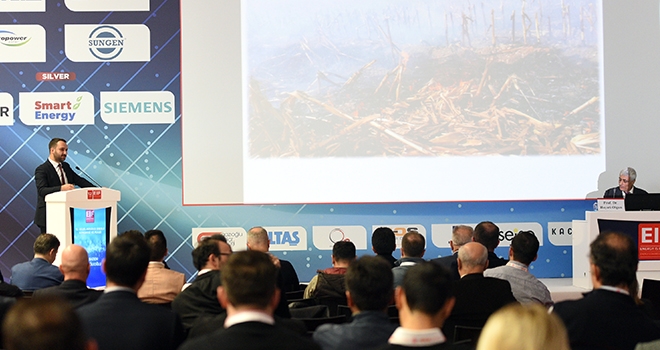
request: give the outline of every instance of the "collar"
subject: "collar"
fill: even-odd
[[[48,156],[48,160],[50,163],[55,169],[59,167],[57,166],[62,163],[59,163],[54,161],[49,157]]]
[[[509,260],[509,262],[505,265],[519,270],[521,270],[527,272],[528,272],[528,266],[519,262],[513,260]]]
[[[226,318],[224,325],[225,328],[228,328],[232,326],[240,323],[251,322],[259,322],[271,325],[274,325],[274,318],[262,311],[243,311]]]
[[[136,291],[133,289],[129,287],[117,286],[113,286],[111,287],[107,287],[104,291],[104,293],[119,292],[129,292],[135,294],[136,294]]]
[[[150,261],[149,263],[149,267],[153,267],[151,266],[158,268],[164,268],[164,263],[157,261]]]
[[[605,285],[602,285],[599,289],[605,290],[609,291],[626,295],[630,295],[631,294],[627,291],[623,289],[617,287]]]
[[[412,266],[418,263],[426,261],[422,258],[418,257],[406,257],[399,259],[397,262],[398,266]]]
[[[198,276],[200,276],[214,270],[210,269],[203,269],[199,271],[197,275]]]
[[[402,327],[398,327],[391,335],[388,341],[390,344],[414,347],[418,347],[429,346],[444,343],[447,339],[439,328],[435,328],[419,330],[406,329]]]

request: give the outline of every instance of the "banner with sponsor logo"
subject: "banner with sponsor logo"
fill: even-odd
[[[131,62],[141,62],[150,60],[150,29],[145,25],[140,24],[124,25],[85,25],[69,24],[64,27],[65,37],[65,51],[68,59],[74,62],[101,62],[108,61]]]
[[[32,25],[15,24],[11,25],[0,25],[0,63],[31,62],[46,62],[46,33],[43,27],[39,25]]]

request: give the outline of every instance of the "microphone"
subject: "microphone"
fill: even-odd
[[[76,169],[82,173],[87,177],[96,185],[99,187],[102,187],[96,180],[84,171],[78,166],[75,166]]]

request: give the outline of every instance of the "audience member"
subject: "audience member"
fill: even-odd
[[[217,288],[221,285],[220,274],[219,272],[225,264],[232,252],[232,248],[226,241],[225,237],[218,234],[210,237],[200,242],[192,252],[193,264],[198,270],[196,279],[185,289],[178,295],[174,299],[171,306],[174,311],[181,317],[184,328],[187,332],[192,327],[198,317],[202,315],[217,315],[225,312],[225,310],[219,303],[217,297]]]
[[[349,266],[345,275],[347,302],[353,316],[353,321],[345,324],[328,324],[322,325],[313,333],[313,338],[325,350],[359,350],[376,349],[386,344],[389,337],[396,328],[394,324],[390,322],[386,311],[393,298],[392,275],[390,265],[382,259],[374,256],[363,256]]]
[[[167,241],[162,231],[158,230],[150,230],[145,233],[145,237],[150,247],[150,260],[147,271],[145,281],[138,291],[137,295],[144,302],[156,304],[168,304],[172,302],[176,296],[180,293],[185,282],[185,275],[181,273],[166,268],[163,262],[168,252],[167,245]]]
[[[296,291],[300,289],[300,284],[298,276],[292,264],[286,260],[280,259],[274,255],[269,253],[270,244],[270,239],[267,232],[263,227],[258,226],[250,229],[247,234],[247,246],[249,250],[254,250],[268,253],[275,264],[279,269],[278,285],[281,289],[283,293],[292,291]]]
[[[482,331],[478,341],[477,350],[498,350],[502,349],[513,350],[570,350],[566,329],[561,321],[556,315],[548,313],[546,308],[534,303],[525,305],[515,304],[504,307],[493,314],[488,320]]]
[[[2,274],[0,271],[0,297],[10,297],[15,298],[24,296],[24,294],[21,290],[21,289],[14,285],[5,282]]]
[[[469,242],[459,249],[457,262],[461,279],[454,282],[454,289],[456,297],[456,302],[450,316],[446,321],[442,331],[453,339],[455,325],[475,327],[483,327],[489,316],[503,306],[516,301],[508,281],[489,277],[484,277],[483,273],[488,265],[488,251],[481,243]]]
[[[451,312],[455,300],[453,295],[449,273],[444,267],[432,263],[424,262],[411,267],[404,277],[403,284],[395,290],[395,300],[399,313],[401,327],[397,328],[388,340],[389,344],[382,349],[416,349],[420,350],[441,349],[453,349],[458,347],[447,345],[447,339],[441,330],[444,322]]]
[[[61,264],[59,269],[64,276],[64,282],[57,286],[53,286],[35,291],[33,297],[38,298],[46,296],[57,296],[70,302],[74,308],[77,308],[96,301],[101,296],[102,292],[87,287],[87,279],[89,275],[91,267],[87,251],[81,245],[72,244],[64,249],[61,256]]]
[[[388,227],[380,227],[373,231],[371,242],[372,242],[372,250],[376,255],[385,259],[394,267],[397,259],[393,257],[392,253],[396,250],[396,239],[393,230]]]
[[[101,350],[123,349],[122,350],[176,349],[183,340],[184,335],[179,318],[174,312],[162,307],[141,302],[136,294],[145,278],[150,255],[150,249],[144,237],[127,234],[115,237],[107,247],[106,257],[101,264],[107,278],[107,285],[104,294],[95,302],[77,309],[88,336],[96,340]]]
[[[227,318],[225,322],[225,329],[221,329],[211,334],[193,339],[182,345],[181,350],[193,349],[197,350],[216,349],[228,350],[235,349],[320,349],[318,345],[311,340],[274,325],[273,312],[280,299],[280,290],[276,287],[277,271],[269,256],[261,252],[251,250],[236,253],[231,256],[222,272],[222,286],[218,288],[218,295],[220,303],[227,309]]]
[[[452,280],[459,280],[460,276],[458,272],[457,257],[459,248],[465,244],[472,241],[474,229],[472,227],[465,225],[458,225],[453,227],[452,234],[452,239],[448,242],[452,251],[452,255],[442,257],[430,260],[432,262],[438,264],[448,269],[451,274]]]
[[[333,267],[322,270],[317,270],[318,274],[312,278],[304,292],[304,298],[309,298],[332,297],[341,298],[345,297],[346,288],[345,287],[345,274],[349,265],[356,260],[356,249],[354,244],[349,241],[339,241],[334,244],[331,258]]]
[[[591,279],[594,289],[582,299],[559,302],[554,307],[554,312],[563,320],[568,332],[571,348],[575,350],[586,349],[634,349],[637,343],[660,339],[660,329],[637,306],[629,293],[629,287],[636,278],[638,263],[638,254],[636,245],[630,237],[624,234],[615,232],[607,232],[599,235],[590,245],[590,267]]]
[[[500,230],[498,226],[488,220],[480,223],[475,227],[473,235],[473,241],[483,244],[488,249],[488,262],[489,260],[488,268],[493,268],[505,265],[508,261],[497,256],[494,251],[499,244],[499,234]]]
[[[60,245],[59,241],[55,235],[44,233],[37,237],[33,246],[34,253],[34,257],[31,261],[17,264],[10,269],[12,273],[10,283],[25,291],[31,291],[61,284],[63,281],[63,276],[59,269],[52,264],[55,260]]]
[[[627,167],[620,171],[618,181],[619,184],[618,187],[614,187],[606,190],[603,196],[605,198],[625,198],[626,195],[631,194],[637,195],[638,194],[648,194],[648,192],[640,188],[634,186],[636,179],[636,170],[630,167]]]
[[[418,263],[426,261],[423,258],[425,251],[425,237],[416,231],[409,231],[402,238],[401,248],[402,258],[397,261],[396,266],[392,268],[393,278],[393,287],[395,288],[401,285],[406,272],[408,269]]]
[[[539,247],[539,241],[532,231],[520,231],[512,240],[509,251],[509,262],[505,265],[484,271],[484,276],[497,278],[506,280],[510,283],[513,294],[517,301],[521,303],[537,302],[549,308],[553,303],[550,292],[546,286],[533,275],[529,271],[529,265],[536,260]]]
[[[41,349],[58,350],[95,350],[99,347],[93,339],[87,339],[83,331],[83,326],[78,316],[74,311],[70,304],[57,297],[49,296],[44,298],[20,300],[7,314],[2,325],[2,332],[4,339],[4,349],[11,350],[37,350]]]

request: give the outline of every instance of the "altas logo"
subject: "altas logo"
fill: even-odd
[[[0,44],[11,47],[18,47],[27,44],[31,39],[31,37],[18,35],[13,32],[4,30],[0,30]]]
[[[120,55],[124,47],[125,39],[119,30],[112,26],[100,26],[93,30],[89,36],[88,45],[90,52],[97,58],[103,60],[111,60]]]

